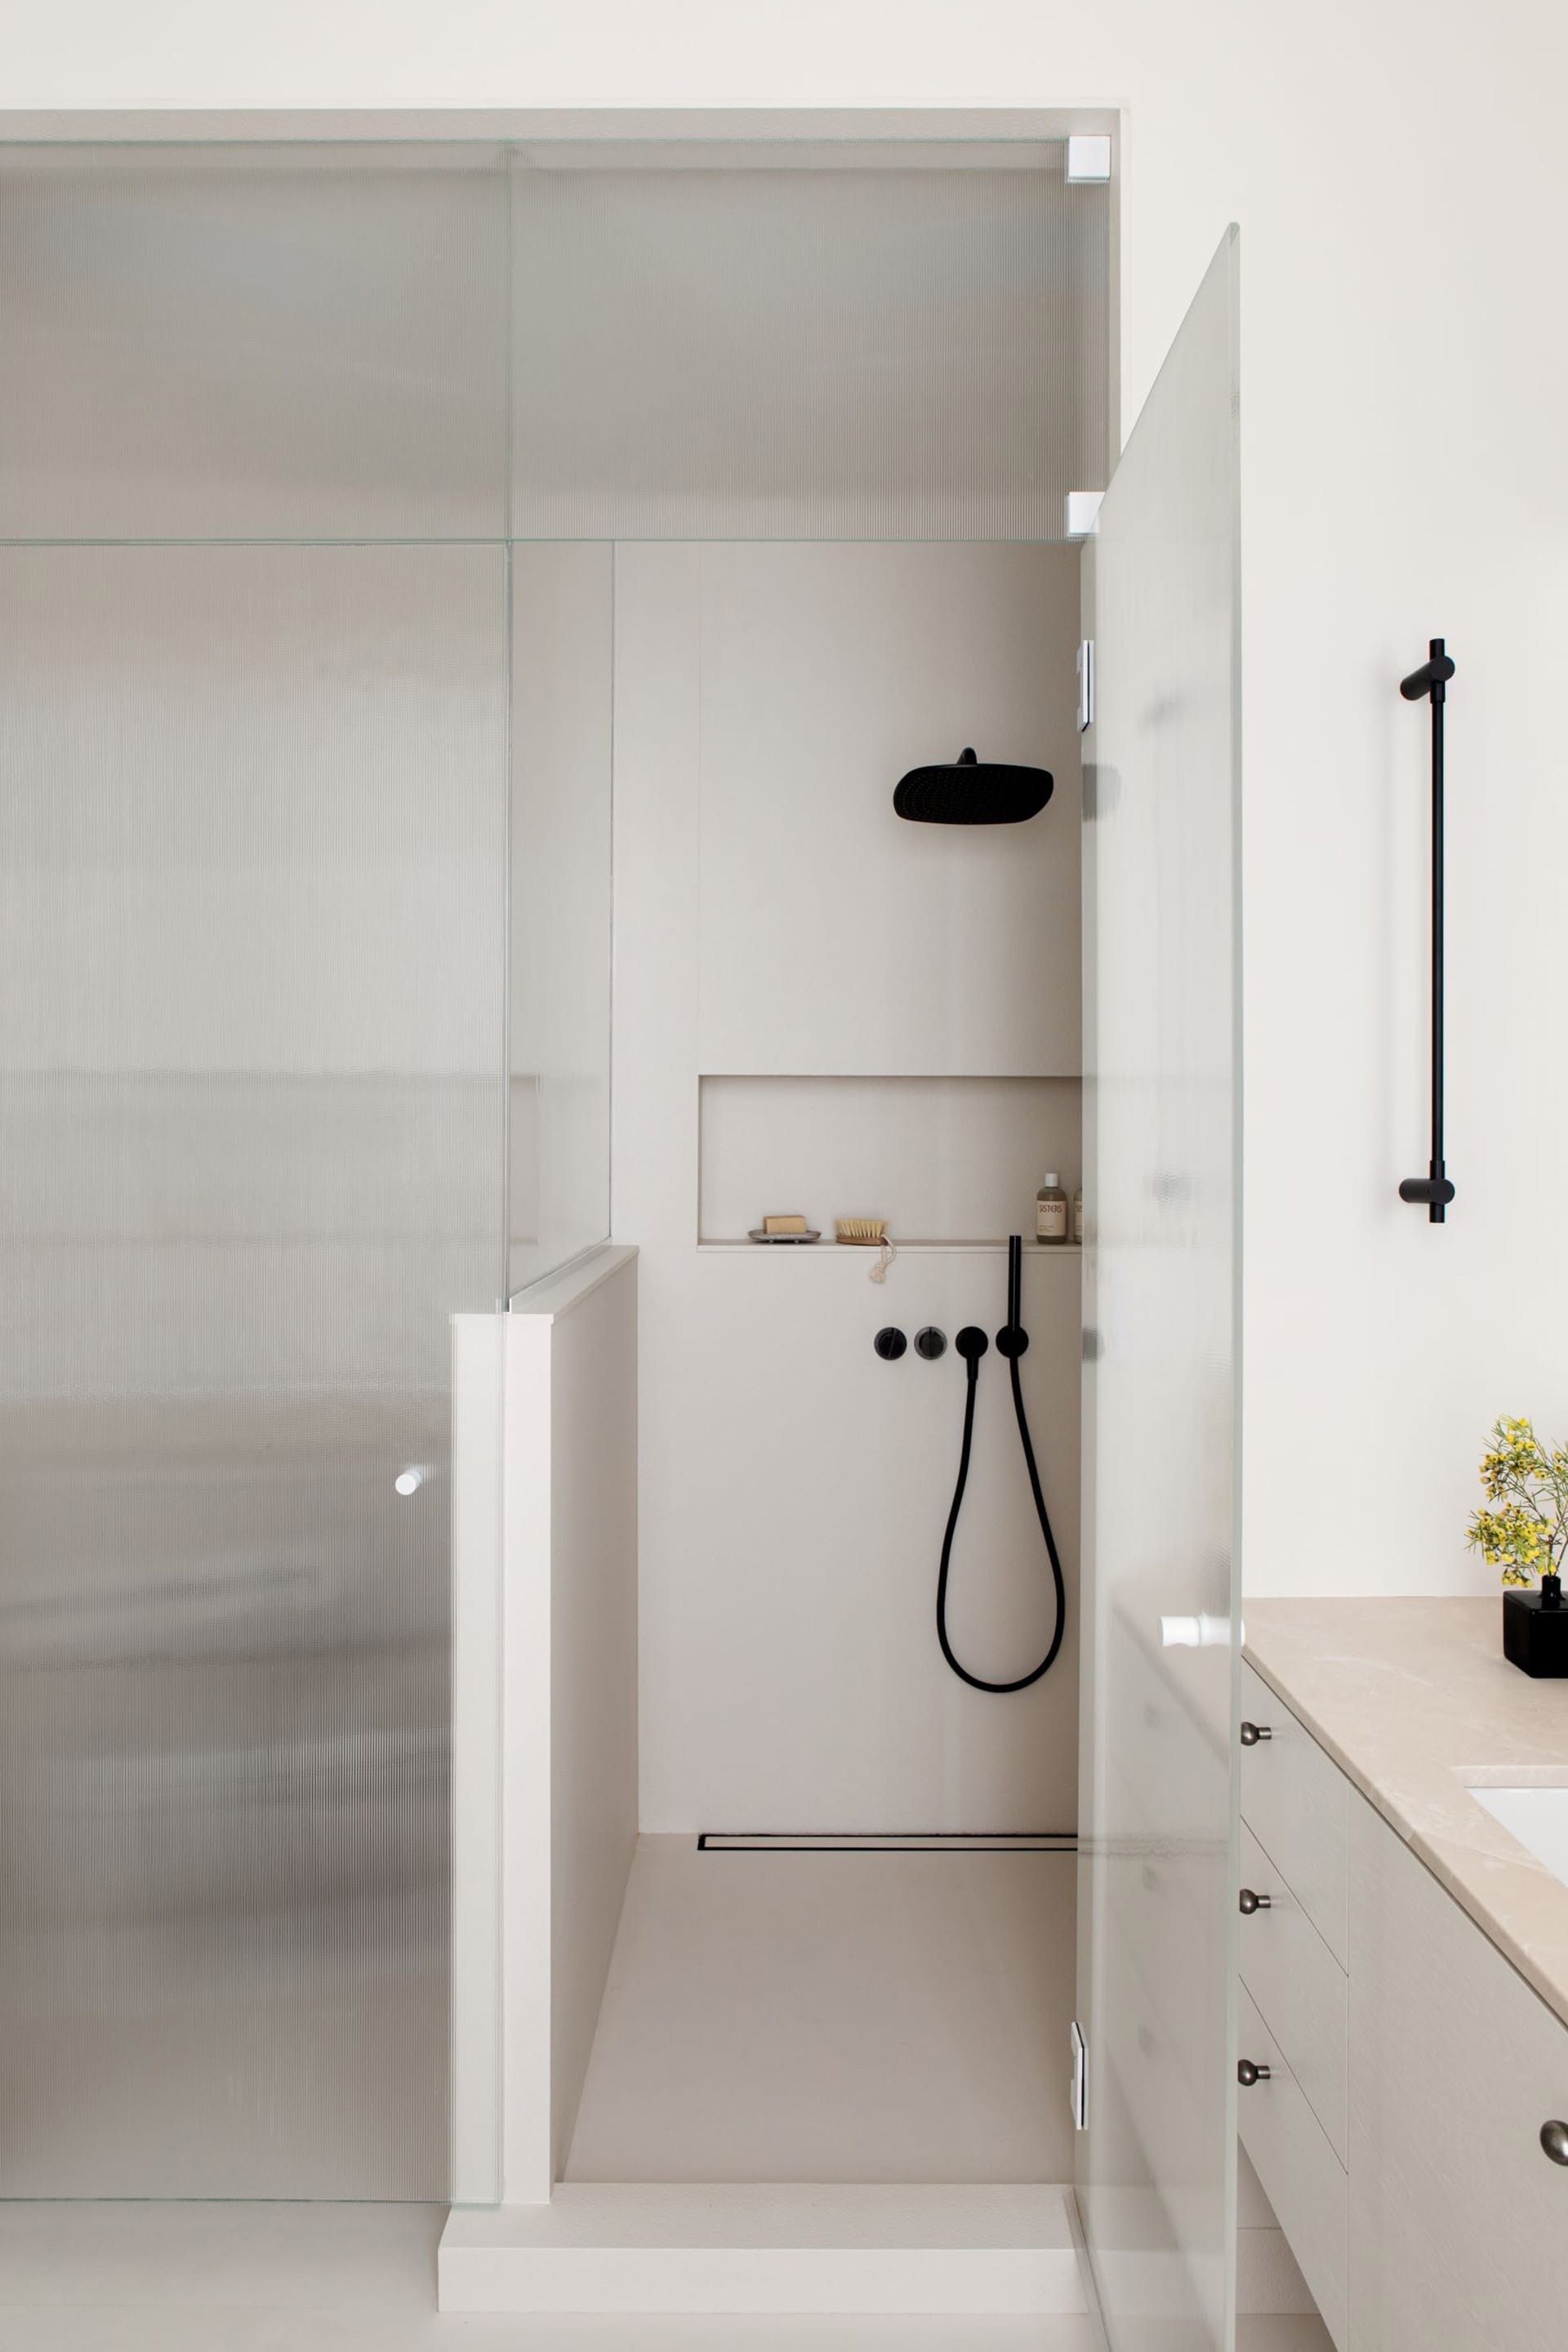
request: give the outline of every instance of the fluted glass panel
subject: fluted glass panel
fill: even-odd
[[[1217,2352],[1232,2339],[1235,2115],[1230,2019],[1235,1902],[1230,1893],[1237,1583],[1236,1559],[1239,1144],[1238,996],[1239,868],[1237,245],[1231,231],[1204,280],[1113,476],[1093,544],[1094,724],[1085,740],[1089,1241],[1087,1311],[1095,1336],[1086,1387],[1088,1730],[1082,1759],[1079,1994],[1090,2053],[1089,2132],[1079,2144],[1078,2192],[1110,2343],[1117,2352]]]
[[[466,538],[504,536],[506,444],[506,171],[495,149],[222,146],[0,150],[0,537],[119,539]]]
[[[1104,487],[1108,453],[1109,188],[1065,184],[1061,146],[1030,150],[1027,168],[965,168],[956,152],[941,168],[556,169],[520,156],[513,173],[513,530],[519,536],[1060,539],[1067,491]]]
[[[611,827],[613,551],[606,546],[518,543],[510,552],[512,625],[509,1181],[510,1288],[539,1279],[608,1234],[610,1218]]]
[[[440,2197],[447,2188],[446,2053],[449,1314],[494,1307],[503,1278],[500,1165],[506,784],[504,554],[499,549],[13,549],[0,555],[0,636],[7,681],[0,776],[0,2195]]]

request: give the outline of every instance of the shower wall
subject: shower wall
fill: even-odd
[[[932,1621],[938,1554],[956,1468],[964,1387],[961,1360],[879,1361],[871,1345],[878,1328],[1003,1323],[1005,1233],[1032,1231],[1035,1191],[1051,1168],[1076,1183],[1080,1139],[1079,782],[1074,696],[1079,551],[1069,545],[620,547],[616,556],[616,1234],[640,1247],[643,1830],[1054,1830],[1076,1826],[1079,1254],[1032,1252],[1026,1258],[1024,1388],[1068,1580],[1068,1639],[1056,1668],[1035,1688],[1003,1700],[964,1687],[942,1662]],[[1047,1647],[1051,1585],[998,1357],[983,1364],[974,1466],[953,1559],[953,1638],[983,1675],[1023,1672]],[[968,829],[901,824],[890,802],[903,769],[974,742],[988,755],[1050,766],[1057,793],[1028,826]],[[834,1216],[888,1214],[905,1246],[879,1287],[869,1253],[833,1245]],[[761,1248],[744,1237],[766,1211],[804,1211],[826,1238],[815,1248]]]

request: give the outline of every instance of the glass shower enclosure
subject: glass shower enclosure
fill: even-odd
[[[1059,541],[1068,490],[1105,480],[1112,451],[1110,189],[1068,186],[1060,142],[889,139],[668,142],[413,141],[15,145],[0,149],[0,2196],[444,2198],[453,2184],[449,1952],[454,1351],[468,1326],[606,1236],[610,1221],[611,737],[615,544],[642,540]]]
[[[521,761],[512,746],[554,658],[543,609],[567,603],[577,655],[609,637],[608,554],[510,546],[508,163],[491,147],[40,147],[0,157],[0,2196],[441,2198],[447,2191],[449,1327],[603,1236],[608,1228],[608,721]]]

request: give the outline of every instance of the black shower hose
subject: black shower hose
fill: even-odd
[[[1009,1242],[1008,1319],[997,1345],[1008,1358],[1013,1403],[1034,1502],[1049,1560],[1055,1591],[1055,1626],[1047,1654],[1033,1670],[1015,1680],[995,1682],[973,1675],[960,1662],[952,1646],[947,1629],[947,1594],[952,1546],[962,1509],[970,1467],[980,1360],[986,1348],[985,1335],[973,1327],[959,1335],[957,1346],[966,1358],[965,1409],[958,1475],[942,1541],[936,1597],[937,1634],[943,1657],[953,1673],[972,1688],[992,1695],[1005,1695],[1028,1688],[1043,1677],[1058,1656],[1065,1634],[1066,1596],[1060,1560],[1040,1481],[1022,1391],[1019,1364],[1027,1341],[1021,1326],[1022,1237],[1013,1236]]]

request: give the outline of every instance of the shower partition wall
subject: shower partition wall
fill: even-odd
[[[0,2033],[5,2194],[434,2196],[445,2183],[445,1832],[447,1316],[495,1301],[499,1277],[505,699],[503,559],[490,548],[10,548],[0,558],[9,681],[0,866],[5,1238],[3,1548],[5,2024]]]
[[[607,1218],[608,694],[579,660],[607,716],[576,740],[557,686],[554,743],[514,741],[559,668],[506,539],[506,168],[495,151],[13,150],[0,166],[0,617],[5,680],[0,779],[0,2195],[441,2197],[447,2188],[450,1318],[498,1310],[521,1246],[535,1271],[605,1233]],[[584,646],[596,583],[590,550],[568,580]]]

